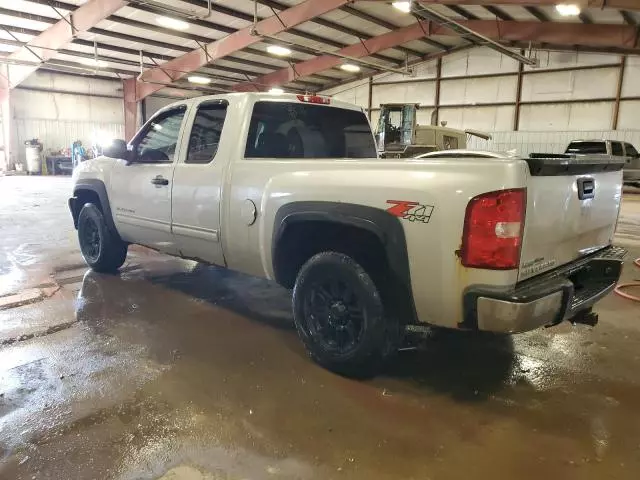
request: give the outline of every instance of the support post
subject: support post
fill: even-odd
[[[619,117],[620,104],[622,93],[627,56],[620,56],[620,61],[617,86],[616,95],[613,112],[612,123],[612,130],[617,130]]]
[[[369,77],[368,86],[368,117],[369,121],[371,121],[372,113],[372,104],[373,84],[373,77]]]
[[[11,101],[10,103],[11,92],[8,77],[8,68],[5,66],[0,66],[0,119],[2,128],[0,132],[0,145],[4,150],[4,167],[8,170],[13,169],[14,164],[12,134],[13,131],[12,124]],[[0,156],[2,156],[1,151]]]
[[[136,92],[137,82],[135,78],[123,80],[124,98],[124,109],[125,131],[125,139],[128,143],[133,138],[137,130],[137,112],[138,108],[136,100]]]
[[[434,106],[434,113],[433,117],[436,127],[439,123],[439,115],[440,99],[442,71],[442,57],[438,57],[436,65],[435,93]]]
[[[517,83],[516,94],[516,98],[514,110],[513,125],[513,131],[518,131],[519,129],[520,111],[522,91],[523,76],[524,64],[520,63],[518,65]],[[521,50],[521,54],[524,55],[525,51]]]

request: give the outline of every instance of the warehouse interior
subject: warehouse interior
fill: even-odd
[[[0,479],[297,479],[496,478],[637,479],[640,474],[640,377],[638,292],[640,240],[640,0],[428,0],[12,0],[0,3]],[[171,257],[140,245],[129,245],[127,259],[117,275],[99,274],[85,265],[69,206],[79,165],[102,156],[119,139],[129,142],[169,105],[211,96],[249,93],[297,96],[355,105],[369,119],[381,157],[400,159],[415,155],[384,152],[378,131],[391,121],[384,111],[412,107],[413,128],[449,132],[456,140],[435,141],[416,153],[448,150],[498,153],[509,159],[571,154],[570,143],[580,140],[603,146],[598,158],[620,163],[621,177],[616,199],[620,207],[611,244],[628,250],[618,289],[597,303],[598,325],[570,322],[513,335],[448,330],[427,325],[411,325],[399,353],[376,374],[359,378],[337,375],[313,363],[298,340],[291,307],[291,291],[269,281],[187,259]],[[444,201],[434,211],[455,222]],[[581,209],[583,222],[596,215]],[[474,172],[459,171],[461,182]]]

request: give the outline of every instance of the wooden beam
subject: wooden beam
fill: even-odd
[[[532,15],[542,22],[549,22],[550,18],[543,12],[534,6],[525,6],[524,8]]]
[[[460,20],[459,23],[489,38],[500,41],[539,42],[572,46],[576,44],[599,47],[618,47],[635,48],[638,33],[634,27],[622,25],[594,24],[590,25],[578,23],[535,22],[480,20]],[[373,53],[429,35],[439,35],[458,36],[445,26],[426,21],[422,21],[341,49],[337,53],[351,57],[360,58],[369,56]],[[326,54],[298,63],[290,67],[262,76],[250,83],[237,85],[236,89],[242,91],[253,91],[257,84],[262,90],[272,86],[281,86],[287,83],[340,65],[344,60],[338,57]]]
[[[80,33],[87,31],[119,9],[127,5],[127,0],[89,0],[73,12],[53,24],[36,37],[31,39],[23,47],[9,55],[8,60],[20,62],[36,62],[41,64],[49,60],[55,55],[57,50],[69,44]],[[14,88],[38,69],[39,65],[8,65],[9,88]],[[0,80],[0,88],[7,88],[7,82]]]
[[[627,60],[627,56],[621,56],[619,69],[617,86],[616,95],[614,106],[612,122],[612,130],[617,130],[618,125],[620,105],[626,65]]]
[[[436,67],[435,92],[434,104],[435,103],[434,111],[435,113],[435,125],[439,125],[439,115],[440,101],[441,91],[442,69],[442,57],[437,58]]]
[[[620,10],[619,14],[620,13],[626,23],[629,25],[637,26],[639,24],[630,12],[625,10]]]
[[[399,26],[365,12],[357,9],[351,6],[344,6],[339,9],[361,19],[390,30],[394,30],[400,27]],[[432,47],[442,50],[447,50],[448,46],[432,39],[423,38],[418,40]]]
[[[477,20],[480,18],[478,17],[462,7],[455,5],[451,5],[446,8],[448,8],[455,13],[463,17],[468,20]]]
[[[132,139],[137,131],[137,102],[136,100],[137,96],[136,91],[137,86],[135,77],[123,81],[124,98],[123,102],[125,125],[125,139],[128,143]]]
[[[517,84],[516,93],[516,100],[514,109],[513,128],[514,131],[519,131],[520,112],[523,78],[524,64],[519,63],[518,68]],[[520,50],[521,55],[525,54],[525,50]]]
[[[371,121],[372,104],[373,90],[373,76],[369,76],[368,87],[368,110],[367,112],[369,121]]]
[[[166,82],[168,73],[174,81],[184,77],[195,70],[240,50],[262,41],[262,37],[255,34],[255,30],[260,34],[275,35],[349,3],[351,0],[324,0],[320,2],[312,0],[307,0],[283,11],[278,14],[260,21],[254,26],[252,25],[206,45],[206,49],[198,48],[175,59],[165,63],[156,68],[144,72],[140,77],[140,84],[136,90],[137,101],[161,89],[163,85],[159,85],[154,82]]]
[[[498,7],[492,5],[488,5],[483,7],[485,8],[485,9],[494,15],[501,20],[510,21],[514,20],[514,18],[503,10]]]
[[[435,4],[442,5],[468,5],[481,6],[495,4],[506,6],[554,6],[559,3],[559,0],[416,0],[420,3],[427,5],[431,5]],[[580,4],[583,8],[588,8],[601,9],[606,8],[632,10],[640,11],[640,3],[636,0],[583,0],[574,3]],[[379,1],[389,1],[387,0],[376,0]]]

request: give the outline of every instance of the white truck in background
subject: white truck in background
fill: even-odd
[[[163,109],[147,122],[128,145],[117,141],[102,157],[84,162],[73,171],[74,187],[69,203],[84,259],[95,271],[114,272],[125,262],[128,244],[141,244],[168,254],[196,260],[276,281],[293,292],[294,321],[300,336],[315,361],[337,372],[350,373],[375,365],[377,360],[396,350],[406,325],[423,323],[455,329],[518,333],[570,319],[586,323],[595,320],[590,307],[613,289],[620,275],[624,250],[612,245],[621,198],[623,163],[603,158],[563,159],[475,158],[386,160],[378,158],[369,122],[361,108],[320,96],[245,93],[186,99]]]
[[[562,156],[565,158],[581,158],[585,156],[592,158],[595,156],[604,157],[624,163],[623,172],[623,183],[637,187],[640,187],[640,154],[637,150],[631,143],[614,140],[574,140],[570,142]],[[542,153],[532,153],[530,158],[539,158],[548,157],[550,154]]]

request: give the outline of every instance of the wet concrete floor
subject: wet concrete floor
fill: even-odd
[[[91,273],[83,266],[65,202],[70,186],[69,178],[0,177],[0,296],[32,288],[47,289],[47,294],[25,305],[0,310],[0,480],[43,479],[145,479],[182,480],[219,479],[538,479],[640,479],[640,308],[632,302],[612,295],[599,304],[600,323],[595,329],[567,324],[514,337],[477,336],[437,331],[420,336],[417,350],[404,352],[376,378],[358,381],[335,376],[309,361],[292,327],[289,293],[266,282],[135,248],[119,277]],[[619,242],[631,249],[632,258],[640,256],[640,198],[627,194],[619,227]],[[625,280],[640,278],[640,270],[627,263]]]

